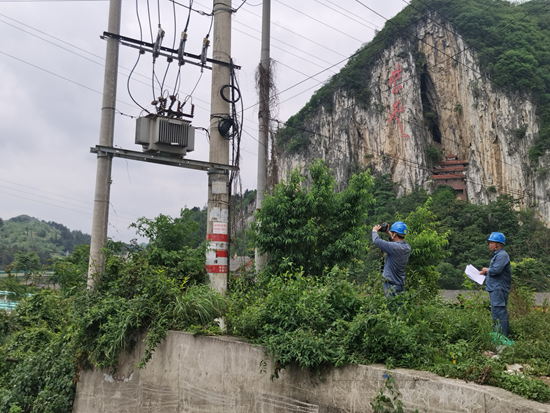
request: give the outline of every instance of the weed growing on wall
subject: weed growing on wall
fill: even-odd
[[[150,239],[147,247],[109,242],[106,252],[106,272],[92,291],[85,290],[88,256],[77,251],[75,256],[64,259],[55,265],[55,275],[61,283],[61,291],[37,290],[31,291],[32,295],[23,299],[11,314],[0,313],[0,412],[12,411],[62,413],[71,411],[78,375],[82,369],[92,367],[116,368],[119,355],[131,350],[143,336],[146,350],[137,366],[142,368],[151,357],[157,344],[164,338],[170,329],[204,334],[221,333],[214,319],[226,313],[227,300],[201,282],[204,278],[205,253],[207,246],[204,242],[196,248],[196,238],[192,236],[198,223],[194,222],[186,211],[182,211],[181,217],[174,219],[162,215],[152,220],[141,219],[135,224],[138,230]]]

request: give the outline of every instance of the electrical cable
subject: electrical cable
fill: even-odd
[[[138,56],[136,62],[131,70],[129,75],[128,76],[126,84],[127,84],[127,90],[130,97],[134,103],[138,106],[144,111],[148,113],[150,113],[150,112],[138,103],[134,98],[131,92],[130,85],[131,77],[139,62],[140,61],[141,53],[138,52]],[[143,32],[140,18],[139,13],[139,11],[138,0],[136,0],[136,14],[138,22],[140,34],[140,41],[142,41]]]
[[[190,23],[191,13],[193,4],[193,0],[189,0],[189,6],[188,8],[189,10],[187,18],[185,27],[183,33],[186,34]],[[176,78],[176,82],[175,82],[173,95],[177,94],[176,93],[176,90],[179,90],[178,86],[178,82],[181,82],[181,71],[182,65],[178,65],[178,72]],[[173,2],[174,12],[175,14],[175,2]],[[176,32],[176,28],[175,27],[174,32],[175,33]],[[193,90],[193,92],[196,87],[196,85]],[[201,73],[201,78],[202,76],[202,71]],[[175,48],[175,44],[174,47],[172,48]],[[191,94],[193,93],[192,91]]]
[[[361,19],[364,21],[374,26],[374,28],[371,27],[354,18],[354,17],[349,16],[323,3],[318,0],[315,0],[315,1],[332,10],[366,27],[372,30],[379,31],[380,27],[373,23],[365,19]],[[347,12],[350,13],[348,10],[336,4],[329,0],[324,0],[338,8]]]
[[[390,34],[384,36],[380,36],[372,41],[364,47],[360,49],[351,55],[340,61],[306,78],[283,90],[278,92],[276,96],[280,96],[283,93],[294,88],[303,83],[345,62],[350,59],[355,57],[364,51],[380,43],[390,37]],[[405,25],[404,27],[407,27],[417,23],[424,18],[420,18],[416,20]],[[256,103],[246,108],[245,111],[254,107],[260,103],[256,101]],[[449,0],[440,7],[442,7],[452,2],[454,0]]]
[[[104,68],[104,64],[90,59],[82,55],[56,44],[44,38],[0,20],[0,21],[14,28],[22,31],[30,35],[68,52],[87,60]],[[105,58],[94,54],[86,50],[48,34],[39,30],[35,29],[37,31],[52,38],[91,55],[99,58],[105,61]],[[149,77],[135,72],[136,66],[131,69],[126,68],[122,66],[118,67],[127,71],[131,74],[118,73],[122,76],[125,76],[126,78],[138,75],[149,80]],[[86,86],[72,81],[54,73],[46,71],[48,73],[86,88]],[[8,56],[39,69],[44,70],[40,67],[34,65],[30,63],[14,57],[10,55]],[[137,106],[138,106],[145,112],[149,113],[151,112],[139,105],[132,97],[130,91],[129,92],[130,96]],[[4,15],[0,14],[1,15],[10,19],[24,26],[32,28],[33,27],[28,26],[23,23]],[[132,78],[133,81],[149,86],[149,84]],[[140,35],[142,34],[141,27],[141,22],[138,15],[138,20],[140,28]],[[195,99],[207,104],[210,103],[195,97]],[[204,110],[208,110],[208,109],[198,105],[194,105]],[[130,104],[119,100],[118,101],[127,105],[134,106]],[[133,117],[133,116],[124,114],[120,112],[121,115]],[[91,89],[89,89],[97,93],[102,93]]]
[[[6,182],[11,184],[41,192],[56,196],[62,198],[68,199],[89,205],[93,205],[93,203],[86,201],[82,201],[75,198],[69,197],[52,192],[47,191],[15,182],[3,179],[0,179],[0,181]],[[138,217],[137,215],[122,211],[117,212],[129,216],[126,218],[132,219]],[[42,197],[57,202],[67,202],[65,201],[57,200],[53,198]],[[82,206],[71,204],[80,208],[93,209],[88,206]],[[39,196],[32,193],[21,191],[17,192],[23,192],[30,195],[35,196]],[[3,186],[2,187],[12,190],[17,190],[9,187]]]
[[[160,0],[157,0],[158,16],[158,27],[161,27],[161,17],[160,4]]]
[[[233,10],[232,13],[236,13],[247,1],[248,0],[242,0],[242,2],[237,9]]]
[[[42,67],[33,64],[2,51],[0,51],[0,54],[2,54],[13,59],[26,64],[32,67],[40,70],[54,76],[74,84],[84,88],[88,90],[98,94],[103,95],[103,92],[93,89],[87,86],[67,78],[45,69]],[[117,102],[127,105],[133,108],[136,107],[129,103],[117,99]]]
[[[154,41],[152,27],[152,23],[150,11],[150,7],[149,0],[147,0],[146,4],[147,4],[148,19],[149,23],[150,33],[151,39],[151,43],[154,43]]]
[[[321,68],[325,67],[323,66],[311,61],[304,58],[303,57],[275,45],[271,45],[271,48],[278,49],[282,51],[287,54],[294,56],[300,59],[305,62],[307,62]],[[272,37],[271,40],[277,40],[277,41],[301,52],[305,54],[313,57],[327,64],[333,64],[330,62],[320,58],[315,55],[304,50],[298,48],[290,44],[283,42]],[[261,42],[261,39],[243,31],[235,28],[232,28],[233,31],[236,31]],[[255,29],[249,26],[239,22],[235,20],[235,23],[239,24],[261,33],[261,31]],[[338,72],[332,71],[330,71],[335,74]]]
[[[278,3],[283,5],[298,13],[303,15],[309,18],[310,19],[322,24],[326,27],[330,28],[352,39],[357,41],[363,45],[364,41],[356,38],[334,27],[303,12],[285,3],[284,3],[280,0],[276,0]]]
[[[274,26],[276,26],[281,28],[314,44],[334,53],[342,57],[345,57],[345,55],[337,51],[327,47],[327,46],[308,38],[281,25],[273,21],[270,23]],[[244,7],[243,11],[245,11],[261,19],[262,19],[262,16],[251,11]],[[195,0],[196,3],[204,7],[208,7],[199,2],[199,1]]]

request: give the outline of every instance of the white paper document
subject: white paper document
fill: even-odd
[[[467,265],[466,270],[465,268],[465,272],[466,276],[477,283],[481,285],[484,283],[486,276],[478,274],[481,272],[472,265]]]

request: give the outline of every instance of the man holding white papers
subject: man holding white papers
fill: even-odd
[[[495,331],[507,337],[509,334],[509,319],[507,309],[507,302],[511,287],[511,268],[509,255],[503,249],[505,242],[505,236],[499,232],[493,232],[488,240],[490,249],[493,253],[493,257],[488,268],[484,267],[480,272],[481,275],[486,275],[486,289],[489,293],[491,305],[491,314],[495,324]]]

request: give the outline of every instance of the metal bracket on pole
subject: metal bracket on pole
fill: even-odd
[[[218,171],[215,173],[220,173],[227,174],[228,172],[237,170],[236,166],[194,160],[190,159],[184,159],[172,157],[155,153],[146,153],[119,148],[107,147],[98,145],[89,149],[91,153],[95,153],[99,156],[110,156],[165,165],[198,170],[207,171],[209,174],[212,171]]]
[[[145,42],[131,38],[108,32],[104,32],[102,38],[110,38],[117,39],[122,45],[133,47],[152,53],[155,45],[151,43]],[[160,53],[159,54],[168,58],[173,58],[178,56],[178,50],[165,47],[161,46],[162,47],[157,48],[162,51],[170,53],[171,55]],[[241,66],[236,65],[226,62],[214,59],[207,58],[206,61],[215,64],[231,67],[235,69],[241,69]],[[201,55],[197,55],[184,52],[183,56],[198,60],[200,63],[201,59]],[[191,63],[201,66],[203,66],[199,63],[194,63],[187,60],[185,62]],[[150,48],[150,50],[143,48],[145,47]],[[134,46],[137,45],[138,47]]]

